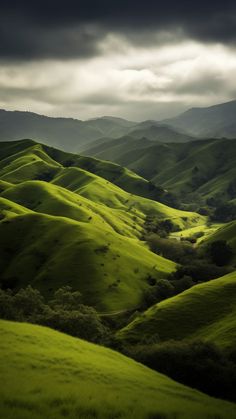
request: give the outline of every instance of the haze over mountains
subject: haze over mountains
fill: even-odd
[[[236,100],[234,100],[229,102],[205,108],[193,108],[174,118],[166,120],[166,123],[177,129],[183,130],[183,132],[187,133],[194,136],[206,138],[236,138]]]
[[[220,137],[232,138],[236,137],[236,124],[235,120],[236,110],[236,100],[225,104],[218,105],[208,108],[194,108],[175,118],[163,121],[155,121],[151,120],[138,123],[119,118],[111,117],[106,117],[92,119],[85,121],[67,118],[53,118],[28,112],[12,111],[0,110],[0,141],[15,140],[26,138],[37,140],[42,139],[50,145],[63,148],[68,151],[77,152],[88,148],[89,145],[97,145],[93,142],[99,139],[98,143],[126,136],[132,139],[142,140],[144,138],[151,141],[168,143],[173,142],[186,142],[193,141],[194,137],[205,138],[222,138]]]

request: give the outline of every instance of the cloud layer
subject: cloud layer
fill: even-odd
[[[26,1],[8,1],[2,0],[0,20],[0,106],[9,109],[30,110],[52,115],[61,115],[85,118],[107,114],[111,114],[139,120],[149,118],[161,119],[175,114],[192,106],[203,106],[234,99],[236,95],[236,53],[236,5],[235,1],[199,1],[195,4],[189,1],[150,1],[146,2],[124,1],[71,1],[63,2],[51,0],[38,2]]]
[[[16,0],[9,1],[1,0],[0,32],[1,38],[0,57],[15,59],[44,58],[52,57],[65,58],[86,57],[100,54],[100,42],[109,32],[126,35],[134,44],[157,42],[152,34],[158,32],[174,32],[178,30],[188,37],[206,42],[219,42],[232,44],[236,42],[236,4],[234,0],[214,1],[209,0],[194,2],[184,0],[180,2],[173,0],[165,1],[151,0],[144,2],[129,0],[110,1],[104,0],[57,1],[53,0],[36,2],[24,0],[20,1]]]

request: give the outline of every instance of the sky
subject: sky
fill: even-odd
[[[61,2],[53,0],[29,1],[0,0],[0,108],[9,109],[25,110],[52,116],[68,116],[80,119],[86,119],[106,115],[112,115],[132,120],[161,119],[173,116],[191,107],[200,106],[207,106],[236,99],[236,2],[231,0],[217,1],[157,1],[103,0],[99,1],[69,0]]]

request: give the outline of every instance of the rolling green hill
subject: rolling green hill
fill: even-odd
[[[18,288],[30,284],[40,289],[46,296],[50,296],[54,290],[66,284],[82,292],[85,303],[91,305],[104,312],[114,312],[139,306],[146,291],[150,286],[148,277],[164,278],[175,269],[175,263],[153,253],[148,248],[142,238],[147,216],[159,220],[169,219],[179,228],[188,228],[205,224],[205,218],[195,213],[180,211],[166,206],[158,202],[128,193],[104,177],[113,177],[113,165],[117,181],[116,170],[120,170],[119,166],[62,152],[33,142],[29,140],[20,142],[2,143],[0,149],[0,206],[1,210],[0,229],[0,270],[1,280],[4,287]],[[128,172],[123,175],[124,179],[131,179],[133,174]],[[102,172],[102,168],[106,173],[103,178],[94,172]],[[93,166],[93,172],[87,169]]]
[[[61,168],[79,168],[103,178],[126,190],[127,192],[152,199],[156,199],[162,195],[163,191],[159,189],[151,188],[148,181],[131,171],[114,163],[64,152],[48,146],[36,143],[30,140],[23,140],[12,142],[1,142],[0,147],[0,178],[6,182],[10,180],[13,182],[18,183],[24,180],[32,180],[36,179],[50,181],[59,173]]]
[[[219,240],[223,240],[227,242],[230,246],[232,249],[234,253],[234,260],[236,256],[236,221],[232,221],[222,226],[214,231],[213,232],[213,233],[208,235],[207,238],[202,240],[201,243],[203,246],[208,244]]]
[[[119,338],[131,342],[136,342],[144,338],[149,338],[157,334],[161,342],[167,341],[173,339],[178,340],[195,338],[213,342],[229,351],[235,349],[236,341],[236,271],[217,279],[195,286],[188,290],[178,295],[153,306],[144,313],[138,317],[126,327],[119,332]]]
[[[180,196],[195,193],[205,199],[215,196],[219,196],[224,199],[230,201],[235,198],[234,184],[236,175],[236,140],[217,140],[195,141],[187,143],[177,144],[152,144],[143,138],[143,147],[136,147],[136,142],[125,141],[122,139],[118,139],[110,143],[106,143],[86,151],[87,155],[98,156],[103,159],[107,158],[127,167],[147,179],[169,191],[176,193]]]
[[[106,419],[116,418],[127,419],[144,419],[159,418],[172,419],[177,417],[183,419],[216,419],[233,419],[235,415],[235,406],[231,403],[215,399],[177,383],[163,375],[153,371],[120,354],[110,350],[57,332],[43,327],[21,323],[16,323],[1,321],[0,326],[1,338],[0,342],[1,358],[0,364],[2,385],[0,392],[1,415],[6,419],[38,419],[43,417],[49,419],[69,418]]]
[[[195,138],[178,132],[167,126],[162,126],[154,121],[147,121],[137,125],[135,129],[131,128],[127,135],[117,138],[99,138],[90,143],[83,146],[80,150],[84,154],[95,156],[99,158],[105,150],[106,159],[111,160],[116,159],[124,154],[124,150],[126,152],[153,146],[156,143],[183,143],[191,141],[194,141]]]
[[[110,312],[127,309],[138,306],[144,292],[149,286],[147,279],[149,275],[156,277],[164,277],[176,267],[174,263],[152,253],[140,241],[117,234],[111,230],[102,229],[88,223],[74,221],[65,217],[54,217],[43,214],[30,213],[15,216],[11,215],[18,208],[9,209],[10,217],[4,218],[0,223],[0,242],[1,278],[4,287],[10,286],[18,288],[29,284],[43,291],[45,295],[50,295],[53,291],[66,284],[82,292],[85,303],[95,306],[100,310]]]
[[[195,139],[189,135],[176,131],[172,128],[168,126],[150,123],[150,125],[143,127],[141,123],[137,128],[129,132],[129,136],[133,138],[142,139],[140,138],[145,138],[152,141],[164,143],[182,143],[192,141]]]

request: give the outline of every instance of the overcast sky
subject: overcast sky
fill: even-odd
[[[53,1],[0,1],[0,108],[26,110],[55,116],[71,116],[81,120],[104,115],[112,115],[134,120],[160,119],[174,115],[190,107],[197,106],[205,106],[236,99],[236,2],[231,0],[218,1],[141,1],[118,0],[102,1]]]

